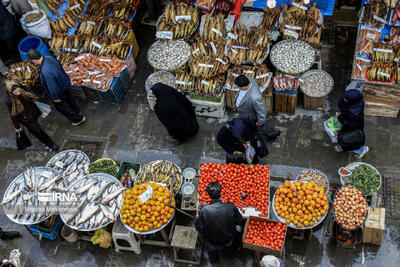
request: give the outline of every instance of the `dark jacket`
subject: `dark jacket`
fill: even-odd
[[[253,120],[246,118],[236,118],[229,122],[228,121],[229,128],[223,125],[218,133],[216,138],[218,143],[228,154],[232,154],[236,151],[244,152],[245,148],[243,146],[243,142],[239,141],[239,137],[245,141],[245,142],[250,141],[251,145],[255,148],[257,147],[256,141],[254,138],[254,134],[257,130],[257,126]]]
[[[362,93],[355,89],[344,92],[338,104],[341,113],[337,119],[342,123],[342,127],[341,132],[352,131],[357,129],[364,130],[364,103]]]
[[[175,89],[161,83],[156,83],[151,89],[153,92],[157,99],[154,108],[156,114],[159,119],[167,129],[169,133],[173,138],[177,138],[182,140],[196,135],[199,129],[192,103],[182,94]]]
[[[12,16],[8,11],[1,1],[0,2],[0,40],[7,40],[9,39],[16,34],[16,30],[17,30],[15,23]]]
[[[243,220],[242,216],[236,206],[232,203],[225,203],[220,200],[213,200],[210,205],[205,206],[201,210],[198,218],[195,223],[195,227],[199,233],[203,234],[206,241],[214,245],[220,245],[228,243],[233,240],[236,234],[236,225],[241,225]]]
[[[71,85],[69,77],[65,72],[61,64],[58,60],[51,56],[44,56],[44,58],[40,68],[40,76],[41,82],[48,96],[53,100],[59,99]]]
[[[21,124],[28,125],[33,123],[37,121],[38,117],[42,114],[41,112],[34,102],[25,99],[25,98],[21,97],[20,99],[24,107],[24,111],[16,116],[11,116],[11,109],[12,105],[11,100],[8,94],[6,92],[4,100],[10,113],[10,116],[16,130],[21,128]]]

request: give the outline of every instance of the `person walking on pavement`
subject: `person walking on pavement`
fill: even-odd
[[[272,141],[280,135],[280,131],[279,131],[267,126],[266,122],[266,118],[267,112],[264,104],[262,100],[262,96],[258,85],[255,80],[248,76],[240,75],[235,79],[234,84],[240,89],[236,97],[235,101],[235,105],[239,113],[239,117],[244,118],[248,118],[255,121],[258,128],[258,132],[266,136],[268,141]]]
[[[201,208],[199,216],[195,223],[196,230],[201,234],[202,233],[207,244],[208,254],[211,263],[216,263],[219,259],[219,251],[222,250],[229,257],[233,257],[237,246],[237,236],[242,229],[243,225],[243,218],[238,209],[233,203],[225,203],[220,200],[222,188],[218,182],[212,182],[206,186],[206,191],[212,200],[210,205],[207,205]]]
[[[7,90],[5,97],[5,102],[8,108],[10,115],[12,121],[16,132],[19,133],[23,131],[21,125],[26,127],[36,138],[52,150],[57,150],[58,147],[53,141],[41,128],[37,121],[38,117],[42,114],[41,112],[34,102],[35,101],[39,100],[39,97],[32,93],[28,92],[23,89],[21,85],[15,83],[7,79],[5,83]]]
[[[81,115],[79,108],[69,91],[69,87],[71,86],[70,80],[68,76],[65,72],[60,62],[52,56],[43,56],[35,49],[30,49],[27,54],[27,57],[34,63],[40,66],[40,76],[41,82],[48,96],[52,99],[55,109],[58,111],[71,121],[73,126],[76,126],[81,124],[87,119]]]
[[[18,47],[19,38],[17,25],[13,18],[12,14],[8,11],[0,0],[0,49],[1,53],[0,54],[2,59],[6,65],[12,64],[15,59],[19,58]]]

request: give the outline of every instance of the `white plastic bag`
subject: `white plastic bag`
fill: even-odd
[[[251,144],[248,144],[246,148],[245,155],[246,153],[246,159],[249,165],[250,164],[251,164],[256,153],[256,151]]]
[[[36,10],[33,10],[26,13],[21,17],[20,22],[24,31],[28,33],[29,34],[37,36],[43,38],[51,39],[52,33],[49,20],[48,19],[45,13],[40,9]],[[42,15],[41,19],[37,21],[29,23],[25,23],[25,17],[30,14],[32,14],[33,13],[41,13]]]
[[[51,107],[48,105],[44,103],[37,101],[34,102],[39,109],[42,113],[41,117],[44,118],[46,118],[51,111]]]

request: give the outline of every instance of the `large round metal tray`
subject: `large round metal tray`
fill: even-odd
[[[311,229],[317,226],[321,223],[323,222],[326,217],[328,213],[327,211],[322,217],[321,215],[321,220],[319,221],[315,221],[314,225],[305,227],[306,226],[304,226],[300,228],[296,226],[291,222],[292,223],[288,224],[288,227],[290,227],[294,229],[302,230],[307,229]],[[271,204],[275,215],[279,220],[280,222],[285,223],[285,219],[279,216],[276,211],[275,208],[275,200],[276,194],[274,194],[273,200]],[[297,182],[295,181],[291,181],[291,183]],[[330,204],[328,200],[328,205]]]
[[[284,40],[279,42],[273,46],[270,52],[270,60],[271,62],[279,71],[290,74],[297,74],[302,73],[306,71],[311,67],[314,62],[315,58],[315,52],[311,45],[306,42],[299,40]],[[284,67],[281,66],[283,65],[290,66],[294,64],[296,62],[301,62],[305,60],[300,57],[299,55],[296,59],[295,57],[292,62],[290,62],[282,63],[275,62],[273,57],[279,47],[286,44],[287,43],[298,43],[299,45],[303,45],[306,49],[310,50],[310,57],[306,59],[310,62],[306,63],[303,64],[302,68],[299,68],[294,71]],[[286,50],[288,51],[279,52],[285,54],[292,53],[296,50]]]
[[[87,155],[83,152],[79,150],[76,150],[72,149],[70,150],[66,150],[59,153],[54,156],[50,159],[46,165],[46,167],[51,167],[62,172],[67,169],[68,166],[72,164],[75,160],[74,160],[69,164],[62,167],[55,166],[56,162],[60,160],[62,158],[68,153],[73,152],[77,154],[81,154],[83,157],[85,162],[86,163],[81,165],[81,169],[77,168],[76,171],[70,175],[74,175],[77,170],[78,174],[81,171],[85,172],[83,173],[88,173],[88,167],[90,163],[90,160]],[[80,180],[76,178],[69,182],[68,181],[68,177],[63,177],[66,181],[68,186],[73,183],[77,180]]]
[[[40,220],[33,220],[30,218],[27,219],[23,216],[19,218],[14,219],[11,215],[10,211],[7,207],[6,203],[3,208],[6,215],[10,220],[18,224],[26,225],[30,225],[39,223],[46,220],[54,214],[54,212],[49,213]],[[45,171],[60,175],[60,172],[52,168],[48,167],[34,167],[35,174],[35,178],[34,185],[35,185],[34,190],[32,193],[32,197],[38,198],[38,193],[37,189],[41,174]],[[16,184],[24,184],[24,180],[23,173],[19,174],[10,184],[7,188],[4,194],[3,199],[10,194],[13,193],[12,190]],[[67,186],[63,178],[56,183],[61,183],[64,188]],[[47,205],[48,201],[44,202],[39,201],[39,207]],[[57,204],[51,208],[57,209]],[[27,206],[24,208],[32,208]],[[22,197],[21,194],[18,198]],[[40,203],[43,203],[42,206]],[[48,193],[50,192],[45,192]],[[25,202],[24,205],[25,206]]]
[[[368,195],[363,192],[362,192],[361,188],[360,191],[366,196],[371,196],[371,195],[379,190],[382,184],[382,177],[379,171],[373,166],[367,163],[361,162],[353,162],[345,167],[345,169],[347,169],[351,171],[355,169],[357,167],[361,165],[365,165],[370,167],[376,171],[379,175],[380,179],[380,183],[376,191],[375,191]],[[343,186],[345,185],[345,181],[344,176],[341,175],[340,177],[340,181]]]
[[[367,209],[367,213],[364,220],[362,224],[353,229],[349,229],[341,225],[338,221],[335,214],[335,205],[333,205],[333,215],[334,219],[338,224],[341,228],[346,230],[351,231],[355,230],[361,227],[365,224],[366,219],[368,218],[368,214],[369,210],[368,208],[368,204],[367,199],[366,201]],[[337,192],[339,192],[341,188],[345,187],[343,186],[339,188],[338,188],[334,194],[333,203],[336,197]],[[366,199],[366,198],[364,194],[363,193],[363,197]],[[357,188],[358,190],[362,192],[361,190]]]
[[[152,91],[151,90],[150,81],[151,77],[156,75],[157,74],[164,73],[172,77],[174,81],[174,85],[172,86],[167,84],[165,85],[170,86],[174,88],[175,88],[176,84],[175,83],[176,79],[174,75],[172,73],[165,71],[158,71],[153,73],[148,76],[145,82],[145,88],[148,94],[153,95]]]
[[[94,181],[92,180],[102,181],[107,180],[115,184],[120,187],[122,187],[122,185],[118,179],[117,179],[113,176],[103,173],[94,173],[86,176],[84,179],[78,180],[68,186],[68,190],[73,193],[73,188],[82,183],[86,181]],[[72,225],[66,222],[65,214],[60,212],[60,216],[63,222],[68,226],[73,229],[80,231],[94,231],[96,230],[104,227],[111,223],[110,219],[107,223],[105,223],[93,228],[83,228],[80,226]],[[117,218],[120,212],[120,208],[122,204],[122,201],[121,203],[117,203],[117,207],[116,212],[115,214],[114,212],[115,218]],[[80,196],[81,197],[86,197],[87,191]],[[84,204],[87,205],[88,203]]]
[[[178,69],[185,65],[187,63],[191,56],[191,52],[189,44],[186,41],[182,40],[157,40],[151,45],[147,52],[147,59],[150,65],[154,68],[158,70],[170,71]],[[156,45],[161,42],[182,42],[185,47],[187,51],[187,58],[181,60],[180,64],[173,65],[169,68],[164,68],[160,66],[155,66],[153,61],[152,63],[149,59],[150,54]],[[182,56],[185,56],[181,54],[180,56],[184,57]]]
[[[332,82],[332,85],[329,87],[324,89],[326,90],[320,94],[312,94],[307,90],[304,88],[303,87],[304,83],[302,81],[300,84],[300,88],[303,92],[306,95],[310,97],[322,97],[329,94],[332,90],[334,86],[334,81],[331,75],[328,73],[322,70],[312,70],[308,71],[301,76],[301,78],[303,81],[307,79],[307,77],[313,74],[320,73],[326,75],[327,75]]]
[[[327,184],[327,188],[325,192],[326,193],[328,193],[329,189],[329,182],[328,178],[324,173],[317,169],[307,169],[303,170],[297,175],[295,180],[304,181],[309,182],[306,180],[300,180],[300,176],[304,173],[309,173],[311,172],[319,175],[323,177]]]

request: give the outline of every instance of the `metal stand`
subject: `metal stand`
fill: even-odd
[[[161,234],[162,240],[151,240],[148,238],[145,237],[151,235],[143,235],[135,234],[135,236],[139,239],[141,244],[144,245],[149,245],[165,247],[171,247],[171,243],[172,237],[176,223],[175,218],[172,221],[171,227],[169,231],[169,235],[166,234],[165,228],[160,230],[159,233]]]

